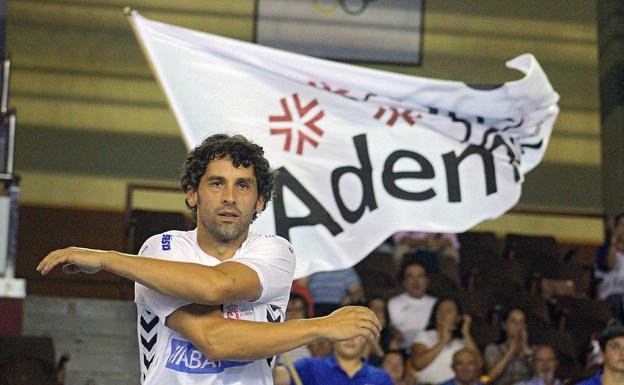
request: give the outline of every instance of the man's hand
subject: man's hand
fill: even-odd
[[[333,340],[347,340],[358,336],[362,336],[372,341],[379,337],[379,333],[381,329],[381,325],[375,314],[368,308],[361,306],[347,306],[334,311],[330,315],[317,319],[321,324],[321,336]]]
[[[47,255],[38,265],[37,269],[42,275],[46,275],[56,266],[62,264],[62,271],[68,274],[82,272],[90,274],[94,274],[103,269],[103,262],[108,252],[106,251],[83,248],[75,247],[70,247],[64,249],[56,250]]]

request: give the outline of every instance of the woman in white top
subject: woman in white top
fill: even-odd
[[[461,305],[457,300],[450,298],[440,298],[433,308],[429,323],[425,330],[417,333],[411,349],[411,360],[414,367],[419,371],[419,382],[423,383],[438,384],[454,377],[454,373],[452,369],[452,357],[455,352],[465,347],[479,351],[470,332],[471,319],[469,315],[462,315]]]

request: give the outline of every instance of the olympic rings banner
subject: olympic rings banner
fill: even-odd
[[[198,145],[206,136],[216,133],[240,133],[263,146],[272,166],[279,171],[275,199],[253,225],[255,231],[280,235],[292,241],[298,256],[296,276],[301,277],[317,271],[343,268],[354,265],[396,231],[463,232],[481,221],[501,216],[519,200],[524,175],[542,160],[558,111],[558,97],[535,58],[529,53],[510,60],[506,65],[525,74],[523,78],[494,87],[473,87],[461,82],[430,79],[374,70],[300,55],[152,21],[132,11],[129,20],[167,96],[189,148]]]
[[[423,25],[423,0],[256,0],[255,7],[254,42],[267,46],[313,56],[337,60],[357,61],[371,63],[386,63],[419,65],[421,61]]]

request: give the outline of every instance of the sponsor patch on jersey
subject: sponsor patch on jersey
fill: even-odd
[[[253,306],[250,304],[233,303],[229,303],[224,305],[223,310],[224,318],[231,319],[239,319],[254,320],[254,315]]]
[[[172,236],[169,234],[163,234],[161,240],[162,250],[167,251],[171,249],[171,240]]]
[[[171,352],[166,362],[166,367],[175,371],[193,374],[202,374],[219,373],[228,368],[248,365],[252,361],[214,361],[206,359],[204,355],[198,350],[188,341],[172,338],[171,341]]]

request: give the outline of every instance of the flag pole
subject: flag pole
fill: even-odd
[[[302,381],[296,369],[290,356],[287,352],[281,354],[282,358],[283,361],[291,377],[292,381],[293,382],[297,385],[303,385]]]

